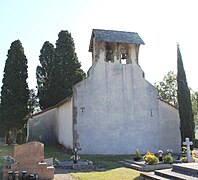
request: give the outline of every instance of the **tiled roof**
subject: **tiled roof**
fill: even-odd
[[[144,44],[143,40],[141,38],[138,34],[138,33],[131,32],[119,31],[111,30],[107,30],[93,29],[92,34],[91,40],[90,42],[89,51],[92,51],[92,40],[94,36],[96,40],[96,42],[113,42],[120,43],[137,44]]]

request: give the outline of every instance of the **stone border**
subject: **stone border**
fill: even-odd
[[[136,170],[148,172],[156,170],[164,169],[168,169],[172,168],[173,165],[172,164],[168,164],[160,163],[156,165],[149,165],[145,164],[145,161],[136,161],[130,160],[127,160],[123,161],[119,161],[119,162],[128,167]]]

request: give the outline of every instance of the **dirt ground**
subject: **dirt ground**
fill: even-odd
[[[67,174],[71,172],[69,171],[64,169],[56,168],[55,171],[54,180],[77,180],[73,178],[72,179],[71,175]]]
[[[69,174],[55,174],[54,176],[54,180],[76,180],[69,175]]]

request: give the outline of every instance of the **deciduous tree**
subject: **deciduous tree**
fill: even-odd
[[[163,100],[177,107],[178,106],[177,95],[177,76],[173,71],[169,71],[167,74],[167,75],[164,76],[163,81],[162,81],[155,83],[155,87],[157,88],[158,92],[158,97]]]
[[[177,107],[178,107],[177,92],[177,76],[173,71],[169,71],[167,74],[167,75],[164,76],[163,81],[158,82],[154,83],[156,88],[157,88],[158,92],[158,97],[163,100]],[[197,126],[198,124],[198,93],[194,91],[190,88],[191,99],[193,115],[194,115],[194,121]]]

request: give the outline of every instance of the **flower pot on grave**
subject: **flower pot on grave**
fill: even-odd
[[[142,159],[138,157],[134,157],[134,159],[133,157],[134,161],[140,161]]]

